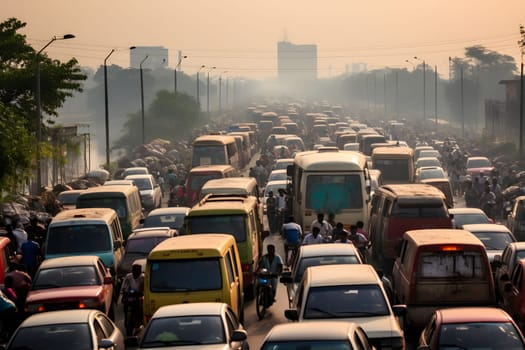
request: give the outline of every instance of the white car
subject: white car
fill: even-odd
[[[135,175],[130,175],[126,176],[125,180],[133,180],[139,189],[143,206],[144,209],[148,211],[161,207],[162,197],[162,191],[160,187],[156,182],[154,177],[150,174],[137,174]]]
[[[285,169],[280,169],[278,170],[274,170],[269,174],[267,182],[277,181],[282,180],[286,180],[290,178],[287,175],[287,170]]]
[[[309,267],[306,271],[295,295],[293,302],[293,308],[285,310],[285,317],[293,321],[308,322],[325,320],[330,321],[337,320],[357,323],[363,327],[372,345],[383,348],[400,349],[405,349],[404,333],[395,317],[406,314],[406,305],[390,305],[386,292],[378,275],[372,266],[367,264],[350,264],[348,265],[330,265]]]
[[[154,314],[148,324],[141,339],[138,349],[172,349],[178,347],[186,349],[236,349],[247,350],[249,346],[247,340],[247,333],[233,311],[227,304],[223,303],[200,302],[198,303],[191,303],[168,305],[159,308]],[[128,346],[135,345],[128,342]]]

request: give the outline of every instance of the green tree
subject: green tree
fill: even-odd
[[[7,144],[3,143],[0,152],[3,157],[12,158],[12,162],[15,166],[14,173],[0,172],[0,184],[11,185],[25,180],[19,175],[29,170],[21,168],[30,165],[25,156],[32,155],[36,145],[33,138],[22,137],[16,140],[17,147],[12,147],[15,135],[24,136],[18,128],[23,128],[31,135],[35,134],[39,121],[36,111],[36,101],[35,97],[37,57],[40,63],[41,77],[40,81],[41,91],[41,105],[42,115],[46,117],[47,124],[53,124],[59,108],[63,105],[64,101],[74,93],[82,91],[81,82],[87,78],[81,71],[76,58],[64,63],[48,58],[44,51],[37,56],[37,51],[27,44],[25,36],[17,32],[27,25],[14,17],[0,23],[0,102],[3,106],[0,110],[0,116],[2,123],[12,125],[2,125],[2,132],[6,132],[8,137],[3,140],[10,140]],[[47,137],[47,129],[43,123],[42,133]],[[42,145],[43,150],[49,149],[48,145]],[[3,176],[9,177],[16,173],[15,178],[4,178]],[[44,156],[52,152],[43,152]],[[28,141],[27,145],[19,144]],[[24,154],[19,150],[24,150]]]
[[[184,93],[176,93],[162,90],[157,93],[156,97],[145,113],[145,140],[148,142],[156,138],[161,138],[173,141],[181,139],[186,139],[191,135],[191,131],[205,121],[201,116],[199,106],[194,98]],[[122,149],[129,150],[141,143],[142,133],[142,119],[141,112],[137,112],[129,115],[129,120],[123,125],[123,136],[115,143],[114,149]]]

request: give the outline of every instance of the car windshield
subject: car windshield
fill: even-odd
[[[110,238],[110,234],[106,225],[96,225],[84,224],[82,225],[52,226],[48,230],[48,236],[46,242],[46,254],[50,255],[57,254],[63,255],[73,253],[73,254],[82,253],[92,253],[108,251],[112,251]]]
[[[225,343],[225,334],[222,321],[220,316],[210,315],[200,315],[196,316],[181,316],[173,317],[153,318],[147,328],[141,344],[141,349],[169,346],[200,345]]]
[[[356,255],[339,255],[337,256],[333,255],[328,256],[320,256],[310,257],[304,258],[299,261],[297,269],[295,275],[294,282],[299,283],[302,278],[304,273],[308,267],[315,266],[326,265],[349,264],[358,264],[360,263]]]
[[[489,160],[484,158],[480,158],[478,159],[469,159],[467,162],[467,168],[476,168],[491,167],[491,164]]]
[[[223,176],[219,173],[214,173],[206,174],[192,173],[194,174],[190,174],[190,178],[188,182],[188,188],[194,190],[200,190],[205,183],[210,180],[214,179],[218,179],[222,177]]]
[[[192,234],[199,233],[224,233],[233,235],[237,243],[246,241],[246,226],[245,228],[246,215],[207,215],[203,216],[188,216],[189,229]]]
[[[150,179],[146,178],[134,178],[133,180],[139,189],[140,190],[151,190],[153,187]]]
[[[303,319],[351,318],[360,317],[385,316],[391,314],[388,307],[381,288],[377,285],[345,285],[314,287],[310,288],[307,298],[304,311]]]
[[[416,163],[415,167],[418,168],[429,166],[440,166],[441,164],[437,158],[432,158],[428,159],[420,159],[416,161]]]
[[[37,290],[63,287],[86,286],[100,285],[100,281],[94,266],[69,266],[67,267],[63,267],[44,269],[39,270],[33,282],[32,287],[33,290]]]
[[[482,323],[472,323],[442,324],[439,336],[439,349],[523,349],[525,344],[521,341],[521,337],[516,328],[511,323],[495,322],[486,322]]]
[[[155,227],[163,227],[167,226],[171,228],[178,229],[183,225],[185,214],[161,214],[157,215],[150,215],[145,218],[143,226],[144,228]]]
[[[150,270],[150,291],[155,292],[188,291],[211,290],[220,290],[222,287],[222,279],[219,259],[189,259],[187,260],[179,259],[173,260],[155,260],[151,262]]]
[[[142,238],[128,239],[126,243],[125,252],[127,254],[149,254],[153,248],[161,242],[168,238],[166,236],[160,236],[156,237],[148,237]]]
[[[59,194],[57,199],[63,204],[68,205],[75,205],[78,197],[80,193],[64,193],[64,192]]]
[[[270,341],[264,344],[263,348],[260,350],[300,350],[304,349],[315,350],[323,350],[327,349],[334,350],[353,350],[352,346],[349,342],[349,340],[336,340],[300,341],[294,340],[296,341]]]
[[[472,232],[483,244],[487,250],[504,250],[507,245],[511,242],[515,241],[510,234],[502,232]]]
[[[445,176],[444,171],[440,168],[437,168],[433,169],[421,169],[418,176],[419,180],[429,179],[438,178],[445,178]]]
[[[460,228],[464,225],[471,224],[485,223],[489,223],[489,221],[486,215],[480,214],[454,214],[454,223],[456,227]]]
[[[90,334],[90,330],[87,323],[72,323],[70,324],[61,324],[39,325],[31,327],[21,327],[15,333],[9,346],[10,349],[32,349],[51,350],[64,348],[64,344],[68,344],[68,348],[75,349],[93,349],[92,340]]]

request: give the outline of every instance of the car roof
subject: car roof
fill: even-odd
[[[149,213],[147,217],[152,216],[160,215],[175,214],[183,214],[187,215],[187,214],[191,208],[189,207],[167,207],[163,208],[159,208],[155,209],[150,212]]]
[[[163,306],[158,309],[153,316],[152,319],[166,317],[180,316],[197,315],[220,315],[225,307],[227,307],[227,304],[216,302],[196,302],[198,303],[193,303],[175,304]]]
[[[305,273],[309,282],[308,282],[310,286],[322,286],[341,285],[364,284],[376,284],[380,283],[378,275],[372,266],[367,264],[346,264],[344,265],[329,265],[308,267]]]
[[[144,179],[142,178],[153,178],[153,175],[151,174],[131,174],[133,175],[127,175],[125,178],[125,180]]]
[[[40,266],[41,269],[46,268],[54,268],[70,266],[78,266],[91,265],[95,265],[100,258],[97,256],[85,255],[80,256],[70,256],[62,257],[47,259],[42,262]]]
[[[133,231],[128,238],[128,240],[132,239],[136,239],[150,237],[173,237],[177,231],[168,227],[152,227],[150,228],[144,228],[133,230]]]
[[[88,322],[90,318],[93,315],[103,312],[93,309],[74,309],[76,310],[71,310],[51,311],[35,314],[32,315],[25,320],[20,327],[30,327],[43,325],[56,324],[75,323],[79,323]]]
[[[460,208],[449,208],[448,210],[450,214],[458,215],[467,214],[481,214],[486,216],[482,209],[478,208],[464,207]]]
[[[340,321],[314,321],[312,322],[300,322],[279,324],[274,326],[269,332],[265,341],[283,341],[306,340],[315,340],[348,339],[348,335],[353,333],[358,326],[357,323]]]
[[[68,190],[60,192],[57,196],[60,196],[66,194],[77,194],[81,193],[86,190],[84,189],[75,189],[71,190]]]
[[[357,250],[353,244],[343,243],[327,243],[323,244],[304,245],[300,247],[300,253],[299,253],[302,258],[309,257],[319,256],[342,255],[357,255]]]
[[[437,310],[436,313],[438,313],[442,323],[455,323],[478,322],[509,322],[513,319],[503,310],[498,308],[486,307],[459,307],[457,308],[450,308]]]
[[[465,230],[472,232],[501,232],[510,233],[511,231],[505,226],[501,224],[482,223],[480,224],[470,224],[464,225],[461,227]]]

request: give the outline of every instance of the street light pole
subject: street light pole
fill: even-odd
[[[203,64],[197,72],[196,81],[196,97],[197,103],[199,107],[199,111],[200,109],[200,88],[199,75],[201,70],[205,68],[205,64],[204,66]]]
[[[210,111],[210,90],[209,92],[210,86],[210,72],[216,68],[215,66],[209,69],[207,73],[207,112],[209,115]]]
[[[184,59],[188,57],[189,56],[184,56],[180,57],[176,66],[175,65],[174,78],[174,91],[177,92],[177,78],[178,70],[181,64],[183,58]]]
[[[105,133],[106,155],[106,169],[109,170],[110,162],[110,158],[109,135],[109,123],[108,102],[108,98],[107,65],[107,61],[111,55],[115,52],[115,49],[112,49],[109,54],[105,57],[104,62],[104,86],[105,108]]]
[[[460,69],[460,91],[461,89],[460,96],[461,99],[460,104],[461,111],[462,129],[462,136],[464,139],[465,135],[465,124],[464,105],[464,91],[463,87],[464,83],[463,74],[463,67],[461,64]]]
[[[438,105],[437,96],[438,78],[437,65],[435,65],[434,75],[435,79],[435,101],[435,123],[436,133],[437,135],[438,128],[438,124],[437,105]]]
[[[144,104],[144,99],[143,78],[143,71],[142,67],[143,63],[147,60],[149,56],[147,54],[142,61],[141,61],[139,66],[140,70],[140,79],[141,99],[141,104],[142,124],[142,144],[145,144],[145,125]]]
[[[37,141],[36,154],[37,176],[37,193],[39,193],[41,189],[42,185],[41,172],[42,172],[41,165],[41,153],[42,131],[42,123],[41,100],[41,82],[40,59],[40,54],[50,45],[55,41],[60,40],[65,40],[75,38],[74,34],[66,34],[61,37],[53,36],[51,40],[43,47],[36,53],[36,64],[37,68],[36,77],[36,89],[35,93],[36,101],[37,123]]]
[[[219,77],[219,113],[222,109],[222,75],[227,73],[229,71],[223,71]]]
[[[423,119],[426,120],[426,64],[425,60],[422,60],[416,56],[414,56],[414,60],[415,59],[422,61],[423,67]]]

